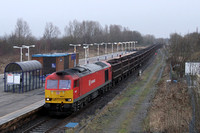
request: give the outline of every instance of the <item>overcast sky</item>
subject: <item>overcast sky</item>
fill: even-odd
[[[17,19],[21,18],[28,23],[33,35],[40,38],[43,34],[46,22],[51,22],[55,25],[58,26],[63,35],[64,31],[64,28],[69,22],[75,19],[79,21],[87,20],[98,21],[102,26],[106,25],[115,24],[121,25],[125,27],[128,27],[132,30],[138,31],[144,35],[147,34],[152,34],[156,37],[169,37],[169,34],[175,32],[180,33],[183,35],[192,32],[196,31],[196,27],[200,27],[200,0],[0,0],[0,36],[7,34],[9,34],[14,31]]]

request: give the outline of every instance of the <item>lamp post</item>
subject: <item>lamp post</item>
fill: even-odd
[[[86,46],[82,47],[85,49],[85,64],[87,64],[87,52],[88,46]]]
[[[74,48],[74,53],[76,53],[76,48],[77,46],[81,46],[81,44],[69,44],[69,46],[73,46]]]
[[[133,41],[130,41],[131,45],[131,52],[133,49]]]
[[[121,43],[122,42],[118,42],[117,45],[117,53],[119,50],[119,46]],[[118,54],[117,55],[118,57]]]
[[[135,49],[135,45],[137,42],[138,41],[133,41],[134,45],[134,51]]]
[[[104,45],[101,43],[95,43],[93,44],[98,46],[97,47],[98,53],[97,51],[98,56],[97,61],[99,61],[99,45]]]
[[[117,45],[117,57],[118,55],[118,43],[116,42],[113,43],[116,45]]]
[[[20,62],[22,62],[22,55],[23,55],[22,51],[23,47],[13,46],[13,48],[19,48],[20,50]]]
[[[125,42],[122,43],[125,44],[125,55],[126,53],[127,47],[127,43]]]
[[[88,47],[86,48],[88,52],[87,53],[87,57],[89,57],[89,46],[93,46],[93,44],[84,44],[83,45]]]
[[[117,53],[119,51],[119,47],[120,43],[116,43],[117,45]]]
[[[121,45],[122,50],[122,54],[123,56],[123,43],[120,43],[122,46]]]
[[[27,48],[28,50],[28,62],[30,59],[30,52],[29,48],[31,47],[35,47],[35,45],[25,46],[27,45],[22,45],[23,48]]]
[[[112,45],[112,59],[113,57],[113,44],[115,43],[111,43]]]
[[[107,44],[109,43],[103,43],[101,44],[105,44],[105,54],[107,54]]]
[[[128,42],[129,49],[129,53],[131,50],[131,42]]]

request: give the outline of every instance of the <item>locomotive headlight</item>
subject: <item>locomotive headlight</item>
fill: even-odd
[[[51,98],[46,98],[46,101],[51,101]]]
[[[71,102],[69,101],[72,101],[72,99],[70,98],[68,98],[64,100]]]

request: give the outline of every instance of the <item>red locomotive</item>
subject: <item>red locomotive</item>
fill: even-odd
[[[105,62],[101,61],[103,62],[97,62],[93,64],[88,64],[83,66],[79,66],[63,71],[56,72],[50,75],[46,78],[45,87],[45,107],[51,110],[65,111],[69,111],[69,109],[73,109],[70,111],[75,111],[81,108],[81,107],[92,99],[93,99],[97,96],[103,91],[105,87],[109,87],[111,84],[112,74],[111,70],[111,66],[109,63]]]
[[[57,111],[59,112],[74,111],[78,110],[100,94],[108,90],[113,86],[118,83],[125,78],[134,73],[139,73],[145,66],[149,60],[155,53],[156,50],[163,45],[153,45],[137,52],[126,55],[106,61],[97,62],[93,64],[89,64],[81,66],[76,67],[62,71],[56,72],[50,75],[46,78],[45,87],[45,108],[51,111]]]

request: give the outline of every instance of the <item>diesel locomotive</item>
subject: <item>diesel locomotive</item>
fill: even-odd
[[[85,105],[93,99],[107,91],[117,84],[125,78],[134,73],[139,73],[140,70],[148,61],[155,53],[157,49],[161,48],[161,45],[153,45],[139,51],[105,61],[95,62],[97,63],[83,65],[81,66],[77,66],[73,68],[62,71],[55,72],[48,76],[47,77],[45,83],[45,103],[44,107],[49,111],[63,112],[76,111],[81,109]]]

